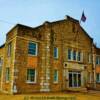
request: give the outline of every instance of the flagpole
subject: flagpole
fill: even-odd
[[[79,24],[81,25],[81,20],[80,18]]]
[[[82,14],[79,22],[80,26],[81,24],[81,20],[82,22],[81,18],[82,20]]]
[[[79,23],[81,26],[81,22],[82,14],[81,17],[79,21]]]

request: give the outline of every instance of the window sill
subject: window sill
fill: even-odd
[[[37,55],[28,54],[28,56],[37,57]]]
[[[36,84],[36,82],[34,82],[26,81],[27,84]]]
[[[96,64],[98,67],[100,64]]]
[[[70,87],[72,86],[69,86],[70,89],[77,89],[82,87],[80,86],[76,87],[74,86]]]
[[[100,84],[100,81],[97,81],[99,82],[95,82],[98,84]]]
[[[59,58],[54,57],[54,60],[58,60]]]
[[[69,62],[74,62],[79,63],[83,63],[83,61],[71,60],[68,59]]]
[[[6,81],[5,83],[10,83],[10,81]]]
[[[93,63],[89,63],[87,64],[91,64]]]
[[[54,84],[58,84],[58,80],[57,82],[53,82]]]

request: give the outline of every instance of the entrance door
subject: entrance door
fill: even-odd
[[[69,87],[80,87],[81,85],[81,73],[79,72],[69,71]]]

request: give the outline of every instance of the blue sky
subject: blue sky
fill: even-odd
[[[6,34],[12,27],[18,23],[24,24],[30,26],[35,27],[41,24],[45,21],[54,21],[64,19],[65,15],[68,15],[79,20],[81,16],[83,9],[87,18],[86,22],[85,23],[81,23],[82,27],[86,30],[91,37],[94,38],[94,42],[97,43],[97,46],[100,47],[100,20],[99,22],[100,18],[100,0],[0,0],[0,45],[4,43],[5,42]]]

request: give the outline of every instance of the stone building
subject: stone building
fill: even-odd
[[[94,73],[95,77],[94,75],[95,78],[95,82],[94,80],[95,84],[95,88],[96,90],[100,90],[100,48],[99,48],[95,46],[94,47],[94,67],[95,65],[94,70],[95,75]]]
[[[35,28],[19,24],[18,24],[7,33],[6,37],[6,41],[4,45],[0,47],[0,59],[2,55],[3,62],[2,67],[2,71],[0,82],[1,80],[1,91],[12,94],[15,93],[24,93],[45,92],[55,92],[71,90],[74,91],[86,91],[88,86],[88,88],[94,87],[94,82],[95,80],[93,67],[94,69],[93,60],[93,40],[87,33],[80,25],[78,20],[75,19],[68,16],[63,20],[56,21],[54,22],[50,22],[46,21],[41,25]]]

